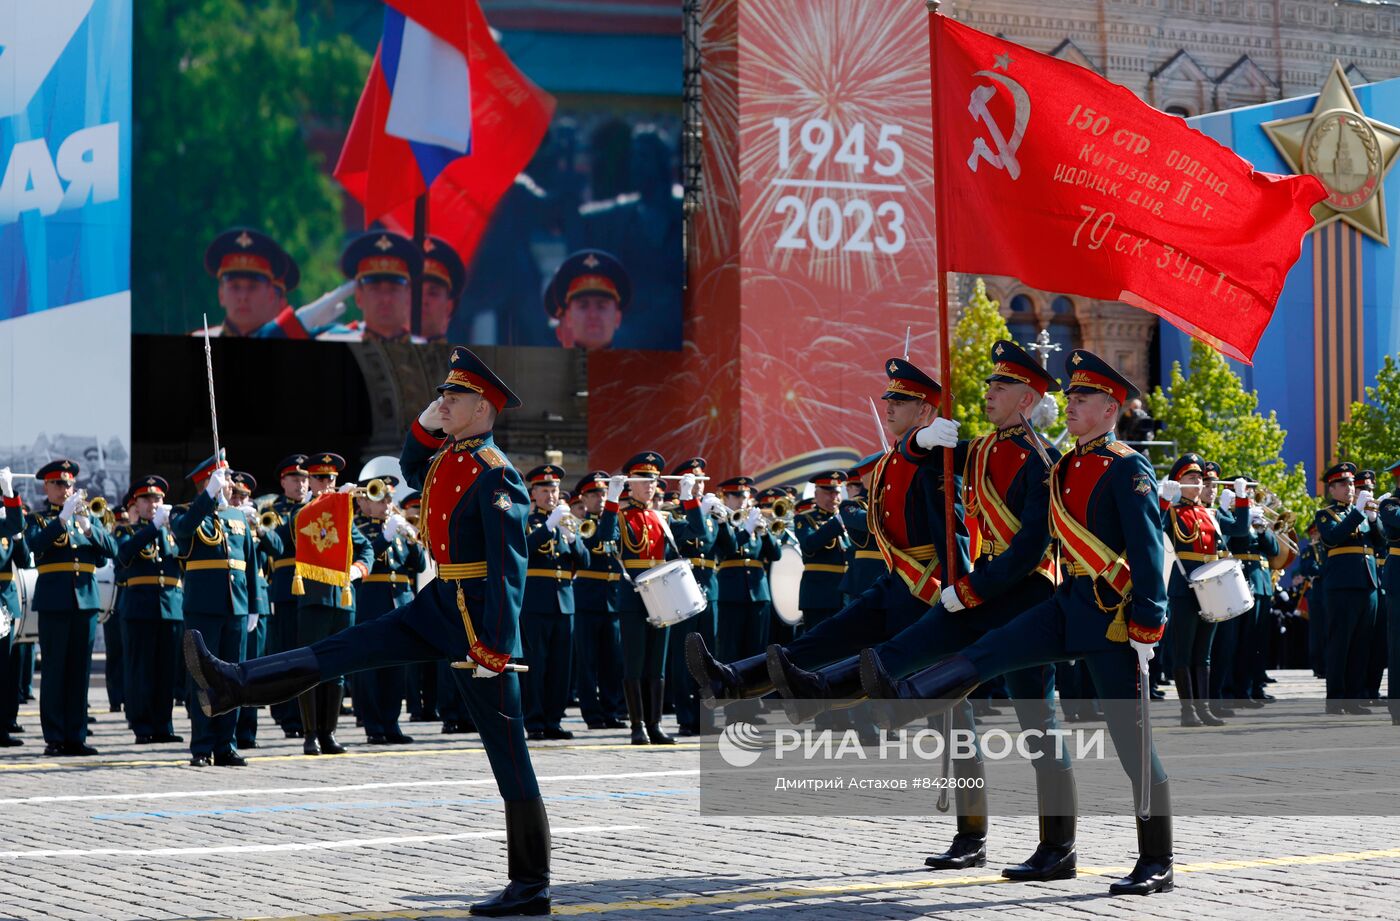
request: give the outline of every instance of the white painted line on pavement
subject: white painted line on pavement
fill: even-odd
[[[190,856],[220,854],[246,854],[339,849],[505,837],[505,829],[477,832],[316,841],[259,844],[137,849],[131,848],[112,848],[0,851],[0,859],[49,859],[59,857],[129,856],[145,857],[156,856]],[[601,834],[624,831],[640,830],[644,826],[634,825],[586,826],[551,829],[551,836]]]
[[[151,800],[315,793],[333,793],[351,791],[402,788],[446,787],[496,785],[493,777],[458,780],[376,782],[348,785],[324,785],[289,787],[248,788],[106,794],[49,795],[19,798],[0,799],[0,806],[15,805],[29,805],[76,802]],[[672,770],[617,773],[552,775],[537,777],[539,783],[560,783],[576,781],[624,780],[700,775],[699,769]]]

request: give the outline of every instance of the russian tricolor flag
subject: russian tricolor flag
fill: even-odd
[[[532,157],[547,130],[556,102],[519,72],[495,42],[476,0],[386,0],[383,36],[333,176],[364,206],[367,225],[377,220],[393,230],[412,236],[414,200],[428,192],[430,233],[448,240],[468,263],[497,201]]]

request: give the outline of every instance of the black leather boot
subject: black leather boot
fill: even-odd
[[[1044,881],[1074,878],[1077,874],[1076,832],[1077,812],[1077,793],[1072,769],[1062,770],[1057,768],[1037,773],[1039,812],[1040,841],[1034,853],[1022,863],[1002,869],[1003,877],[1017,881]]]
[[[1207,702],[1209,683],[1209,667],[1199,667],[1192,668],[1192,680],[1195,693],[1193,703],[1197,717],[1207,726],[1224,726],[1225,722],[1210,712]]]
[[[951,656],[903,680],[895,681],[885,671],[874,649],[864,649],[860,656],[860,672],[863,691],[872,701],[895,700],[917,700],[925,702],[925,708],[890,707],[875,703],[871,705],[872,718],[884,730],[896,729],[917,717],[940,715],[953,707],[979,685],[981,680],[971,661],[960,655]]]
[[[712,709],[734,701],[763,697],[774,689],[768,673],[766,653],[739,660],[733,663],[721,663],[710,654],[700,633],[689,633],[685,642],[685,655],[687,667],[697,684],[697,691],[704,705]]]
[[[1151,816],[1145,821],[1136,818],[1139,847],[1139,856],[1131,874],[1110,885],[1109,892],[1113,895],[1146,895],[1156,892],[1165,892],[1174,889],[1172,823],[1168,780],[1152,785],[1150,797]]]
[[[250,660],[237,664],[222,661],[209,652],[198,630],[192,629],[184,633],[183,650],[185,663],[198,686],[198,703],[206,716],[213,717],[243,706],[262,706],[286,701],[314,686],[322,679],[315,655],[306,647]]]
[[[647,745],[649,741],[643,727],[643,691],[641,679],[631,679],[623,681],[623,687],[631,730],[631,745]]]
[[[343,686],[338,683],[326,683],[317,688],[317,692],[320,708],[317,738],[322,753],[330,755],[345,753],[346,748],[337,741],[335,734],[341,712],[341,705],[343,694]]]
[[[793,665],[782,646],[774,644],[767,648],[767,670],[774,687],[782,697],[782,703],[788,721],[794,724],[806,722],[827,711],[848,705],[864,697],[860,679],[860,658],[854,656],[817,671],[808,671]]]
[[[953,776],[961,782],[954,792],[957,811],[957,832],[949,848],[941,854],[928,857],[924,864],[931,869],[966,869],[985,866],[988,816],[984,769],[981,758],[958,758],[953,761]],[[976,783],[980,777],[982,784]]]
[[[645,731],[649,743],[655,745],[675,745],[675,739],[666,734],[659,725],[663,709],[665,682],[660,678],[648,679],[646,686],[646,695],[644,699]]]
[[[319,688],[313,688],[300,695],[297,702],[301,716],[304,736],[303,745],[303,754],[313,756],[320,755],[321,751],[318,735],[319,719]]]
[[[549,825],[542,799],[505,803],[509,883],[503,891],[493,898],[471,905],[470,915],[491,917],[548,915],[552,909],[549,883],[551,842]]]
[[[1192,683],[1191,670],[1186,668],[1176,668],[1174,672],[1174,678],[1179,698],[1181,714],[1180,723],[1182,727],[1199,727],[1203,725],[1195,710]]]

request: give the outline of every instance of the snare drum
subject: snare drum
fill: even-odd
[[[799,604],[799,596],[801,581],[804,569],[801,552],[797,547],[785,545],[779,560],[773,563],[770,573],[770,587],[774,609],[782,621],[789,626],[796,626],[802,623],[803,617]]]
[[[38,639],[38,617],[32,606],[34,591],[37,580],[37,570],[30,568],[17,570],[15,578],[21,598],[20,611],[12,612],[17,621],[12,627],[12,643],[36,643]]]
[[[647,622],[654,627],[666,627],[683,621],[698,614],[708,606],[708,599],[696,580],[690,562],[685,559],[678,559],[650,568],[634,579],[634,585],[647,611]]]
[[[1254,596],[1243,574],[1241,561],[1228,558],[1212,561],[1197,568],[1189,577],[1188,581],[1197,599],[1202,620],[1214,623],[1223,622],[1245,613],[1254,607]]]

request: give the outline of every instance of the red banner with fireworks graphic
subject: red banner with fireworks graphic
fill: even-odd
[[[704,454],[714,474],[754,474],[762,485],[805,480],[814,471],[843,465],[880,446],[867,399],[882,392],[884,359],[903,354],[909,332],[911,360],[931,374],[937,374],[929,55],[923,5],[899,0],[743,0],[710,0],[703,8],[704,207],[697,214],[691,245],[685,343],[682,355],[598,353],[590,357],[590,450],[593,464],[611,467],[641,448],[657,449],[670,458]]]

